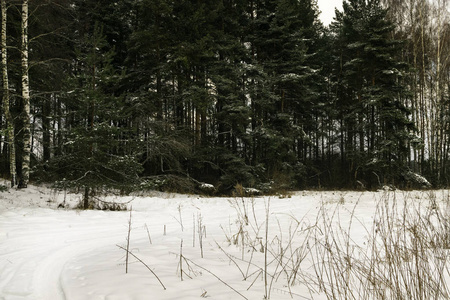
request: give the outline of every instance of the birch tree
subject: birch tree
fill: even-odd
[[[16,167],[15,147],[14,128],[14,124],[12,116],[10,110],[10,104],[9,81],[8,74],[7,51],[7,30],[6,26],[7,22],[7,9],[6,0],[1,0],[1,21],[2,25],[1,36],[1,46],[2,68],[3,92],[3,109],[5,114],[6,120],[6,134],[8,141],[9,155],[9,159],[11,182],[11,187],[16,185]]]
[[[22,117],[23,143],[22,168],[21,177],[19,183],[19,188],[26,188],[29,180],[30,166],[31,135],[30,122],[30,97],[28,69],[28,0],[23,0],[22,4],[21,33],[22,42],[21,47],[22,83],[22,94],[23,108]]]

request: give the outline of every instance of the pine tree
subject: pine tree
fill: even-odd
[[[29,23],[34,25],[29,27],[30,46],[34,51],[30,51],[29,76],[30,85],[36,93],[30,98],[33,120],[31,129],[34,134],[32,138],[34,142],[32,146],[41,151],[32,152],[37,162],[35,171],[47,168],[46,164],[54,155],[58,155],[62,147],[61,143],[62,137],[62,128],[61,97],[64,87],[64,83],[69,72],[69,62],[74,58],[73,43],[75,39],[74,34],[73,8],[71,0],[62,0],[57,3],[45,3],[36,0],[31,2],[30,10]],[[42,174],[35,174],[41,177]]]
[[[255,9],[256,13],[251,24],[252,32],[250,39],[252,46],[254,63],[252,83],[250,90],[252,102],[253,114],[252,128],[255,139],[254,154],[255,160],[266,165],[268,178],[279,178],[278,174],[286,175],[287,186],[294,184],[292,178],[298,170],[303,170],[301,164],[303,149],[299,145],[304,144],[306,139],[304,128],[310,126],[312,131],[317,128],[311,118],[313,113],[312,108],[318,100],[313,81],[313,77],[316,72],[312,57],[316,54],[312,45],[318,41],[317,10],[312,1],[255,1]]]
[[[170,2],[164,1],[149,0],[140,2],[136,9],[138,13],[136,30],[132,33],[129,44],[128,63],[128,73],[125,81],[128,89],[127,105],[134,124],[139,124],[139,128],[136,133],[144,142],[142,146],[144,151],[141,158],[144,168],[144,173],[152,181],[162,182],[166,176],[181,176],[186,177],[186,158],[190,156],[193,135],[191,131],[193,113],[191,110],[192,104],[188,98],[195,92],[202,92],[203,88],[187,90],[192,86],[192,77],[191,60],[184,51],[191,51],[190,38],[186,33],[186,24],[191,24],[185,18],[192,17],[193,13],[179,7],[188,6],[189,1]],[[192,44],[197,41],[193,37]]]
[[[214,144],[209,157],[213,171],[220,175],[221,187],[224,191],[232,188],[238,183],[248,187],[254,185],[256,175],[254,169],[251,165],[251,148],[252,142],[248,130],[250,123],[251,109],[246,95],[248,82],[247,73],[251,67],[249,63],[250,53],[244,43],[244,38],[249,23],[246,12],[248,1],[221,1],[215,12],[217,19],[212,21],[213,26],[212,35],[215,42],[214,49],[215,53],[215,59],[210,66],[211,79],[215,88],[215,102],[214,113],[215,125],[213,129]]]
[[[340,105],[342,122],[342,133],[346,138],[343,155],[343,159],[350,173],[351,180],[364,180],[369,186],[397,181],[406,169],[407,144],[414,128],[408,118],[409,111],[404,107],[402,98],[407,95],[401,79],[405,66],[400,60],[400,43],[392,38],[393,24],[386,19],[386,10],[382,8],[378,0],[350,0],[343,3],[344,13],[338,16],[334,29],[336,34],[336,48],[339,52],[337,64],[342,77],[340,78],[338,100]]]

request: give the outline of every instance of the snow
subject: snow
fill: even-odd
[[[206,183],[201,183],[201,187],[207,189],[214,189],[214,185]]]
[[[214,191],[215,189],[214,185],[206,183],[201,183],[199,187],[201,190],[210,191]]]
[[[288,260],[290,251],[301,257],[309,248],[305,232],[316,225],[320,215],[328,214],[339,217],[329,219],[340,228],[350,228],[353,243],[364,243],[373,223],[377,204],[388,193],[392,193],[396,198],[421,203],[430,196],[429,192],[380,191],[376,192],[331,192],[309,191],[293,193],[290,197],[220,198],[209,198],[192,195],[153,193],[124,197],[104,196],[103,200],[126,203],[131,211],[130,251],[149,266],[165,286],[165,290],[151,272],[141,263],[131,256],[127,274],[125,274],[125,251],[117,246],[126,247],[130,211],[86,211],[56,208],[65,200],[68,206],[75,207],[81,195],[60,193],[44,187],[33,186],[23,190],[10,189],[0,193],[0,300],[31,299],[35,300],[128,299],[263,299],[267,290],[272,299],[327,299],[316,287],[313,292],[307,286],[314,281],[311,261],[305,256],[300,269],[302,273],[296,284],[288,285],[280,264],[272,256],[282,245],[289,249],[283,257]],[[269,288],[264,284],[265,260],[263,250],[266,241],[269,248],[267,269]],[[446,191],[435,191],[436,199],[446,199],[450,193]],[[351,226],[351,216],[358,225]],[[317,234],[315,242],[320,242],[321,236]],[[184,276],[180,276],[180,265]],[[266,218],[268,230],[266,239]],[[198,228],[202,228],[200,236]]]
[[[261,193],[261,191],[255,188],[244,188],[244,191],[245,195],[249,195],[247,196],[254,195],[260,195]]]

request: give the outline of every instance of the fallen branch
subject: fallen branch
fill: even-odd
[[[102,200],[100,198],[93,196],[91,197],[98,201],[106,204],[115,204],[119,205],[128,204],[135,200],[134,199],[128,200],[130,201],[123,202],[117,203],[119,202],[114,202]]]

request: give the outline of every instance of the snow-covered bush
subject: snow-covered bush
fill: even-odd
[[[250,196],[261,195],[261,191],[255,188],[244,188],[244,192],[246,196]]]
[[[431,183],[424,177],[421,175],[411,171],[408,171],[404,173],[404,177],[407,183],[410,187],[424,188],[428,188],[431,187]]]
[[[201,192],[206,194],[211,195],[215,193],[216,191],[216,189],[214,185],[202,182],[203,183],[199,183],[198,188]]]

